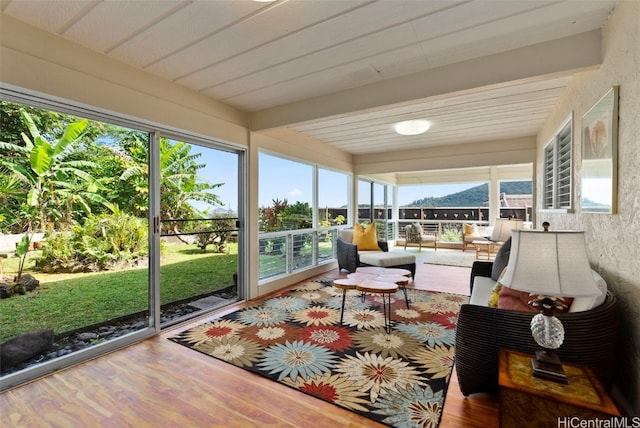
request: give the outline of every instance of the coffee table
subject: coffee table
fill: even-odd
[[[344,324],[343,323],[343,317],[346,298],[346,294],[348,290],[355,290],[359,281],[355,279],[347,278],[341,278],[339,279],[334,279],[333,283],[335,287],[343,290],[343,295],[341,308],[340,325]]]
[[[375,280],[364,280],[357,285],[356,289],[364,293],[379,294],[381,295],[383,303],[383,309],[385,320],[385,331],[390,334],[391,328],[391,295],[397,292],[398,288],[398,285],[392,282],[386,282]]]
[[[355,273],[349,274],[347,278],[358,278],[362,275],[368,275],[370,279],[381,281],[393,282],[400,286],[403,291],[407,309],[409,309],[409,302],[406,287],[412,275],[411,271],[406,269],[398,268],[370,267],[358,267]]]

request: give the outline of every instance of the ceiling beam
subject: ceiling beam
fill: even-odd
[[[502,165],[533,164],[536,159],[536,136],[519,138],[434,147],[353,156],[354,173],[361,175],[396,173],[407,173],[421,171],[432,171],[446,169],[487,167]]]
[[[483,87],[504,84],[515,80],[532,79],[550,75],[570,75],[577,71],[595,68],[601,64],[601,30],[595,30],[584,33],[533,45],[505,52],[465,61],[397,78],[387,80],[331,94],[267,109],[252,113],[252,131],[258,131],[281,127],[321,118],[370,109],[422,99],[442,96],[453,93],[481,91]]]

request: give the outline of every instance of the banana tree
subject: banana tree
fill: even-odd
[[[31,237],[27,232],[16,246],[15,254],[19,257],[19,266],[17,275],[14,282],[19,282],[22,276],[22,273],[24,269],[24,265],[26,260],[26,256],[28,252],[31,241]]]
[[[0,141],[0,148],[16,154],[3,160],[2,165],[7,169],[20,181],[29,188],[25,205],[35,210],[35,230],[45,230],[47,222],[63,220],[68,224],[71,220],[73,208],[77,207],[86,212],[90,212],[90,202],[106,203],[106,201],[96,192],[103,187],[88,171],[98,166],[95,162],[80,159],[73,145],[81,139],[88,124],[87,119],[68,124],[59,138],[51,143],[41,134],[31,117],[24,109],[19,109],[22,119],[30,135],[21,134],[25,146]]]

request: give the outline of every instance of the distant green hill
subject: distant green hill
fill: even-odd
[[[483,184],[460,192],[440,197],[429,197],[414,201],[406,206],[439,207],[472,207],[485,206],[488,199],[488,184]],[[532,194],[532,181],[521,181],[519,182],[507,182],[501,183],[500,192],[508,194]]]

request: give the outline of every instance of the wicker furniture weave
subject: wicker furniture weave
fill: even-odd
[[[530,321],[535,314],[469,304],[464,304],[461,308],[458,318],[455,348],[455,365],[461,391],[465,396],[481,392],[496,393],[498,389],[498,353],[500,348],[507,348],[531,354],[540,348],[535,342],[531,334]],[[593,309],[582,312],[557,314],[565,330],[565,339],[557,353],[563,361],[586,365],[590,367],[608,391],[613,383],[619,325],[618,302],[614,295],[609,292],[604,303]],[[471,285],[476,275],[490,276],[492,262],[476,262],[472,266]]]
[[[437,251],[437,237],[435,233],[429,232],[424,232],[421,228],[417,230],[413,227],[415,225],[406,225],[405,228],[405,239],[404,250],[406,251],[407,244],[418,244],[420,253],[423,245],[423,243],[426,247],[430,246],[434,248],[434,251]]]
[[[358,254],[358,250],[356,245],[344,240],[339,236],[337,240],[336,250],[337,254],[336,253],[339,270],[345,269],[347,271],[352,273],[355,272],[357,267],[361,266],[360,260]],[[383,252],[388,252],[388,245],[386,241],[377,241],[378,245]]]

